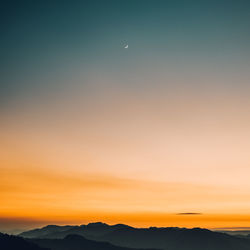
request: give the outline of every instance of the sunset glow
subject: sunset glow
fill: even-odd
[[[165,14],[163,0],[159,6],[153,7],[149,4],[142,10],[137,3],[134,8],[132,2],[119,8],[115,5],[98,9],[98,15],[94,11],[97,7],[89,2],[83,9],[74,6],[71,14],[66,11],[68,7],[64,6],[55,13],[52,8],[41,9],[47,13],[34,17],[32,12],[25,12],[23,24],[16,16],[15,26],[6,37],[19,37],[19,46],[5,43],[10,52],[10,71],[3,77],[6,85],[1,92],[0,127],[0,229],[24,229],[51,224],[83,224],[96,221],[100,221],[112,224],[123,223],[138,227],[165,226],[218,228],[229,227],[250,227],[250,88],[249,54],[250,50],[249,17],[242,6],[240,19],[232,3],[226,7],[194,5],[190,10],[186,4],[181,7],[172,3],[170,8],[173,14]],[[65,19],[70,21],[65,23],[63,32],[58,22]],[[36,20],[37,28],[32,29],[31,20]],[[18,32],[19,25],[23,30],[22,38]],[[40,31],[37,39],[36,29]],[[129,48],[123,49],[127,43]]]

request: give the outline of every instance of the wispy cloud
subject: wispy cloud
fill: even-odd
[[[202,213],[196,213],[190,212],[186,212],[184,213],[178,213],[175,215],[202,215]]]

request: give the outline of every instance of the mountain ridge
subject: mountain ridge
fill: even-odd
[[[0,233],[0,249],[7,250],[49,250],[51,249],[41,247],[32,242],[30,242],[20,237],[6,234],[2,233]]]
[[[34,243],[39,246],[48,248],[52,250],[80,250],[84,249],[93,250],[147,250],[145,249],[139,249],[129,248],[118,246],[113,245],[107,242],[102,242],[89,240],[82,236],[78,235],[71,234],[64,237],[66,238],[60,239],[28,239],[28,241]],[[152,250],[158,250],[156,249],[149,249]]]
[[[99,242],[107,242],[118,247],[151,249],[178,250],[199,250],[203,247],[203,250],[250,250],[250,239],[246,238],[241,238],[218,232],[214,232],[207,229],[198,228],[186,229],[188,228],[168,227],[162,227],[136,228],[122,224],[110,225],[103,223],[91,223],[87,225],[75,226],[69,227],[66,231],[64,226],[64,228],[48,233],[47,231],[47,227],[42,228],[36,232],[36,238],[51,239],[64,239],[69,235],[73,234],[82,236],[87,239]],[[34,229],[20,234],[23,237],[27,237],[32,238],[32,234],[34,237]]]

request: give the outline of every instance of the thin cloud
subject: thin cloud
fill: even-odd
[[[185,213],[178,213],[175,215],[202,215],[202,213],[195,213],[191,212],[187,212]]]

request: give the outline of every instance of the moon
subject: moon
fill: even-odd
[[[128,45],[127,45],[123,48],[127,49],[128,47]]]

